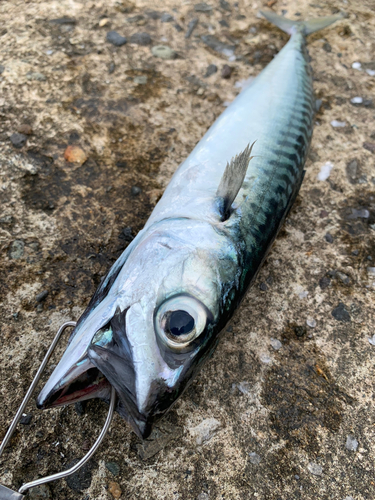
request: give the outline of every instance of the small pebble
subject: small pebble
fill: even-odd
[[[326,43],[323,44],[323,50],[324,50],[329,53],[332,51],[332,48],[330,44],[326,42]]]
[[[352,496],[348,496],[343,499],[344,500],[355,500]]]
[[[33,130],[31,126],[27,124],[21,124],[18,128],[18,132],[21,134],[27,135],[31,135],[33,134]]]
[[[353,63],[352,64],[352,68],[354,69],[361,70],[361,63],[359,62],[355,62]]]
[[[318,175],[317,178],[320,181],[324,181],[328,179],[332,170],[334,166],[330,161],[328,161],[322,166]]]
[[[346,126],[346,122],[336,120],[332,120],[334,121],[331,121],[331,126],[335,128],[345,127]]]
[[[374,346],[375,346],[375,333],[374,336],[372,338],[368,338],[369,343]]]
[[[152,47],[151,51],[154,56],[165,60],[171,60],[176,58],[177,54],[174,50],[167,46],[162,45],[158,45],[153,47]]]
[[[12,144],[15,148],[20,149],[26,144],[27,138],[24,134],[16,132],[17,133],[13,133],[10,137],[10,140]]]
[[[315,102],[315,109],[318,113],[320,109],[322,104],[322,100],[321,99],[317,99]]]
[[[190,37],[197,26],[198,24],[198,18],[193,18],[190,22],[189,20],[187,31],[185,35],[186,40],[187,39],[190,38]]]
[[[234,54],[235,46],[224,43],[217,39],[215,36],[211,35],[205,35],[201,36],[202,41],[210,48],[215,51],[220,53],[228,57],[232,56]]]
[[[324,277],[320,279],[319,284],[320,288],[323,290],[327,288],[331,283],[331,279],[329,277],[325,276]]]
[[[87,160],[87,156],[85,152],[78,146],[74,145],[69,145],[66,149],[64,153],[64,158],[67,162],[72,163],[78,163],[76,164],[82,165]]]
[[[359,218],[368,219],[370,216],[370,212],[366,209],[356,209],[352,208],[351,210],[351,214],[350,214],[345,218],[350,219],[355,219]]]
[[[267,354],[265,353],[261,353],[259,357],[259,358],[261,362],[266,364],[270,364],[272,361],[271,357]]]
[[[249,394],[250,389],[250,385],[249,382],[245,381],[243,381],[238,384],[237,383],[237,387],[241,393],[246,395]],[[236,387],[236,384],[234,384],[234,387]]]
[[[45,290],[43,291],[36,296],[36,300],[38,303],[44,301],[48,295],[49,293],[49,291],[47,290]]]
[[[115,63],[113,62],[111,62],[108,67],[108,72],[109,74],[113,74],[115,70]]]
[[[98,25],[99,23],[99,27],[103,27],[109,24],[109,19],[107,18],[103,18],[99,21]]]
[[[331,244],[331,242],[332,244],[334,240],[332,235],[330,233],[326,233],[325,238],[326,241]]]
[[[147,84],[148,79],[146,75],[141,75],[143,76],[138,76],[133,78],[134,83],[138,84],[139,85],[143,85]]]
[[[111,481],[109,484],[108,490],[111,494],[116,500],[120,498],[122,494],[122,492],[118,483]]]
[[[204,78],[207,78],[216,73],[218,69],[216,65],[214,64],[210,64],[207,68],[205,73]]]
[[[131,190],[131,194],[134,196],[139,196],[137,195],[141,194],[142,190],[140,187],[136,186],[132,186]]]
[[[375,70],[370,69],[366,69],[366,73],[371,76],[375,76]]]
[[[375,277],[375,267],[367,267],[367,274],[372,277]]]
[[[35,81],[46,81],[46,76],[43,74],[39,72],[29,72],[25,75],[28,80]]]
[[[363,98],[361,97],[355,97],[350,100],[350,102],[353,104],[362,104],[363,102]]]
[[[321,476],[323,471],[323,467],[313,462],[310,462],[307,466],[308,471],[312,474],[314,475]]]
[[[265,291],[269,290],[268,289],[268,287],[266,283],[262,282],[259,286],[260,290]]]
[[[274,350],[278,350],[282,348],[282,344],[280,340],[273,338],[271,338],[270,341],[270,343],[272,347]]]
[[[197,497],[197,500],[209,500],[209,494],[208,494],[204,492],[200,493]]]
[[[168,22],[172,22],[174,19],[172,15],[168,13],[167,14],[166,12],[162,14],[160,18],[162,20],[160,21],[164,23]]]
[[[229,2],[225,0],[220,0],[220,7],[229,12],[231,12],[231,6]]]
[[[347,438],[346,443],[345,445],[347,450],[352,451],[357,451],[358,445],[359,444],[358,442],[353,435],[348,435]]]
[[[0,64],[0,76],[5,70],[5,66]]]
[[[115,31],[110,31],[106,34],[106,38],[108,42],[115,46],[121,46],[127,43],[127,39]]]
[[[23,256],[25,244],[23,240],[16,240],[11,244],[9,252],[9,257],[16,260],[21,258]]]
[[[308,318],[306,321],[307,326],[309,326],[311,328],[315,328],[317,324],[315,319]]]
[[[129,43],[137,44],[142,46],[146,46],[151,44],[151,37],[148,33],[144,32],[140,32],[142,33],[136,33],[131,36],[129,41],[131,42]]]
[[[346,284],[346,285],[350,283],[350,277],[344,273],[340,272],[342,271],[337,271],[336,273],[336,277],[339,278],[342,283]]]
[[[256,453],[254,452],[250,452],[249,454],[249,458],[250,462],[254,465],[259,465],[261,461],[261,457]]]
[[[105,465],[108,470],[115,476],[118,476],[120,473],[120,465],[115,462],[107,462]]]
[[[222,425],[217,419],[213,418],[209,418],[204,420],[199,424],[195,427],[189,428],[189,432],[191,436],[195,439],[197,445],[201,445],[209,441],[216,433],[222,426]]]
[[[320,214],[320,218],[325,218],[329,215],[327,211],[325,210],[321,210]]]
[[[350,315],[345,306],[341,301],[338,306],[334,309],[333,310],[331,314],[338,321],[345,322],[349,322],[352,320],[351,319]]]
[[[32,416],[31,414],[27,414],[22,416],[20,420],[20,424],[27,425],[31,424]]]
[[[199,3],[194,6],[194,10],[198,12],[211,12],[212,10],[212,6],[207,4],[208,3],[202,2],[200,3]]]
[[[219,21],[219,24],[223,27],[229,28],[229,24],[226,19],[223,19]]]
[[[221,77],[225,79],[229,79],[233,71],[233,68],[226,64],[225,64],[222,69],[221,72]]]

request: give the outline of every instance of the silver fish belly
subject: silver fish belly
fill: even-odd
[[[312,134],[313,104],[312,78],[306,51],[305,35],[327,26],[340,17],[333,17],[299,23],[271,14],[264,14],[269,20],[291,35],[289,42],[253,82],[234,101],[211,127],[189,156],[178,168],[145,226],[116,262],[96,292],[73,332],[63,357],[40,394],[37,403],[40,408],[61,405],[95,397],[108,400],[111,384],[116,390],[119,402],[117,409],[131,424],[136,433],[145,439],[151,431],[152,424],[171,407],[215,348],[221,332],[232,316],[257,273],[297,194],[303,179],[305,160]],[[250,157],[251,143],[254,156]]]

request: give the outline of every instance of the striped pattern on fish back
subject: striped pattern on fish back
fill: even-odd
[[[313,107],[313,97],[311,73],[305,41],[302,33],[296,33],[290,40],[288,49],[294,51],[295,63],[295,84],[288,95],[284,96],[285,102],[280,105],[280,114],[275,121],[275,126],[267,142],[267,147],[260,161],[262,166],[257,169],[261,176],[260,184],[255,197],[250,192],[241,218],[241,238],[245,239],[246,245],[244,268],[244,284],[251,280],[278,231],[299,190],[303,177],[303,169],[312,133]]]

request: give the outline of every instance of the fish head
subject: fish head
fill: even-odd
[[[95,321],[87,315],[89,328],[86,335],[81,333],[87,342],[84,358],[110,385],[114,386],[119,397],[119,412],[125,416],[140,437],[145,438],[151,433],[152,424],[168,411],[181,394],[204,361],[211,353],[216,345],[219,333],[225,325],[228,314],[223,310],[223,294],[228,294],[228,285],[236,287],[237,262],[235,252],[225,248],[225,238],[212,225],[196,221],[176,220],[161,224],[146,233],[131,252],[106,297],[96,308],[96,327],[92,328]],[[68,349],[75,343],[73,338]]]

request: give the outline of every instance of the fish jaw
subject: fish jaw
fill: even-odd
[[[110,385],[104,376],[86,356],[84,359],[70,367],[64,376],[50,389],[45,387],[38,396],[36,403],[38,409],[44,409],[66,405],[98,397],[105,399],[109,398]]]

